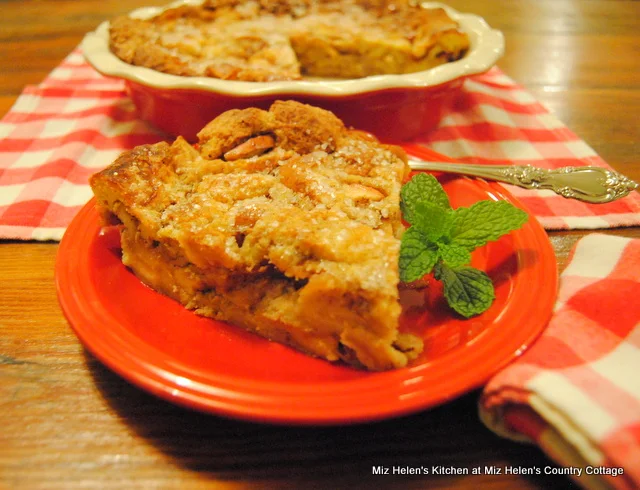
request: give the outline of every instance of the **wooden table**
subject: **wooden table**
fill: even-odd
[[[482,426],[476,415],[477,393],[471,393],[436,409],[400,419],[373,424],[338,428],[293,428],[244,423],[186,411],[159,400],[127,383],[104,367],[81,346],[59,310],[52,280],[57,243],[0,243],[0,487],[9,489],[206,488],[466,488],[535,489],[568,488],[573,484],[563,477],[497,476],[461,476],[385,477],[372,475],[372,466],[452,466],[457,468],[522,466],[542,468],[551,464],[537,448],[502,440]],[[533,93],[615,168],[640,182],[640,56],[640,2],[619,0],[498,0],[491,2],[452,0],[448,3],[459,10],[476,12],[506,35],[507,53],[499,66]],[[37,84],[78,44],[83,34],[105,19],[138,6],[153,5],[156,0],[4,0],[0,20],[0,114],[7,112],[25,84]],[[584,232],[549,233],[562,270],[569,249]],[[606,231],[610,234],[639,237],[638,228]]]

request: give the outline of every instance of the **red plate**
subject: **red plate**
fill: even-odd
[[[474,252],[473,265],[486,271],[495,283],[497,300],[486,313],[468,320],[459,319],[447,308],[435,287],[427,293],[403,292],[403,327],[424,336],[425,352],[411,367],[383,373],[370,373],[312,358],[229,325],[198,316],[142,284],[120,261],[118,235],[100,233],[101,225],[92,200],[74,218],[60,245],[56,266],[57,291],[62,310],[82,343],[101,361],[129,381],[168,401],[210,413],[249,420],[293,424],[341,424],[377,420],[428,409],[482,385],[496,372],[522,353],[545,328],[555,302],[557,282],[555,255],[546,234],[534,217],[521,229]],[[453,206],[467,206],[481,199],[503,199],[521,205],[499,185],[471,179],[440,176]],[[422,149],[418,157],[444,159],[441,155]]]

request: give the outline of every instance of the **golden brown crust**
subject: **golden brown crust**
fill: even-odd
[[[400,149],[383,145],[356,131],[347,130],[340,120],[327,111],[295,102],[275,102],[269,111],[250,109],[227,112],[203,128],[194,147],[179,137],[173,142],[142,146],[123,154],[116,162],[90,179],[99,209],[110,223],[114,216],[124,224],[122,234],[123,260],[143,281],[201,314],[231,322],[266,337],[329,360],[341,360],[375,370],[405,366],[419,351],[417,338],[412,344],[399,335],[398,270],[399,238],[402,228],[399,206],[399,190],[407,170],[406,157]]]
[[[259,22],[246,20],[234,13],[225,13],[229,9],[215,10],[190,6],[184,6],[174,9],[169,9],[153,19],[145,20],[119,16],[110,23],[109,47],[114,54],[127,63],[181,76],[202,76],[234,80],[257,81],[287,80],[299,78],[299,65],[286,36],[281,34],[272,26],[273,19],[269,18]]]
[[[231,80],[262,81],[299,79],[304,74],[315,76],[354,78],[378,74],[417,72],[461,58],[469,48],[469,40],[442,8],[426,9],[408,0],[289,0],[267,1],[208,0],[200,6],[183,6],[167,10],[152,19],[144,20],[120,17],[110,23],[110,50],[125,62],[180,76],[204,76]]]

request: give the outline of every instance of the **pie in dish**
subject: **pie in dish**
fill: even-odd
[[[409,170],[403,149],[381,144],[369,135],[349,129],[329,111],[291,101],[277,101],[266,111],[254,108],[224,112],[202,129],[194,146],[179,136],[174,142],[140,146],[121,155],[113,164],[90,178],[98,209],[107,224],[120,224],[123,261],[142,281],[201,315],[222,320],[314,356],[372,370],[385,370],[405,366],[422,351],[422,340],[399,330],[398,255],[403,227],[399,205],[400,188]]]
[[[117,57],[128,63],[180,76],[204,76],[230,80],[263,81],[300,79],[304,75],[322,77],[356,78],[379,74],[397,74],[417,72],[463,57],[469,48],[469,38],[442,8],[424,8],[413,0],[206,0],[200,5],[186,4],[167,9],[150,19],[119,17],[110,22],[110,49]]]

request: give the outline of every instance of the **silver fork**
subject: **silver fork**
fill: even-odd
[[[424,161],[410,156],[408,165],[415,170],[437,171],[479,177],[489,180],[503,182],[529,189],[548,189],[564,197],[597,204],[610,202],[624,197],[637,188],[638,184],[625,176],[614,171],[599,167],[592,166],[578,167],[565,167],[549,170],[529,165],[522,166],[467,164],[461,164],[445,162]]]

